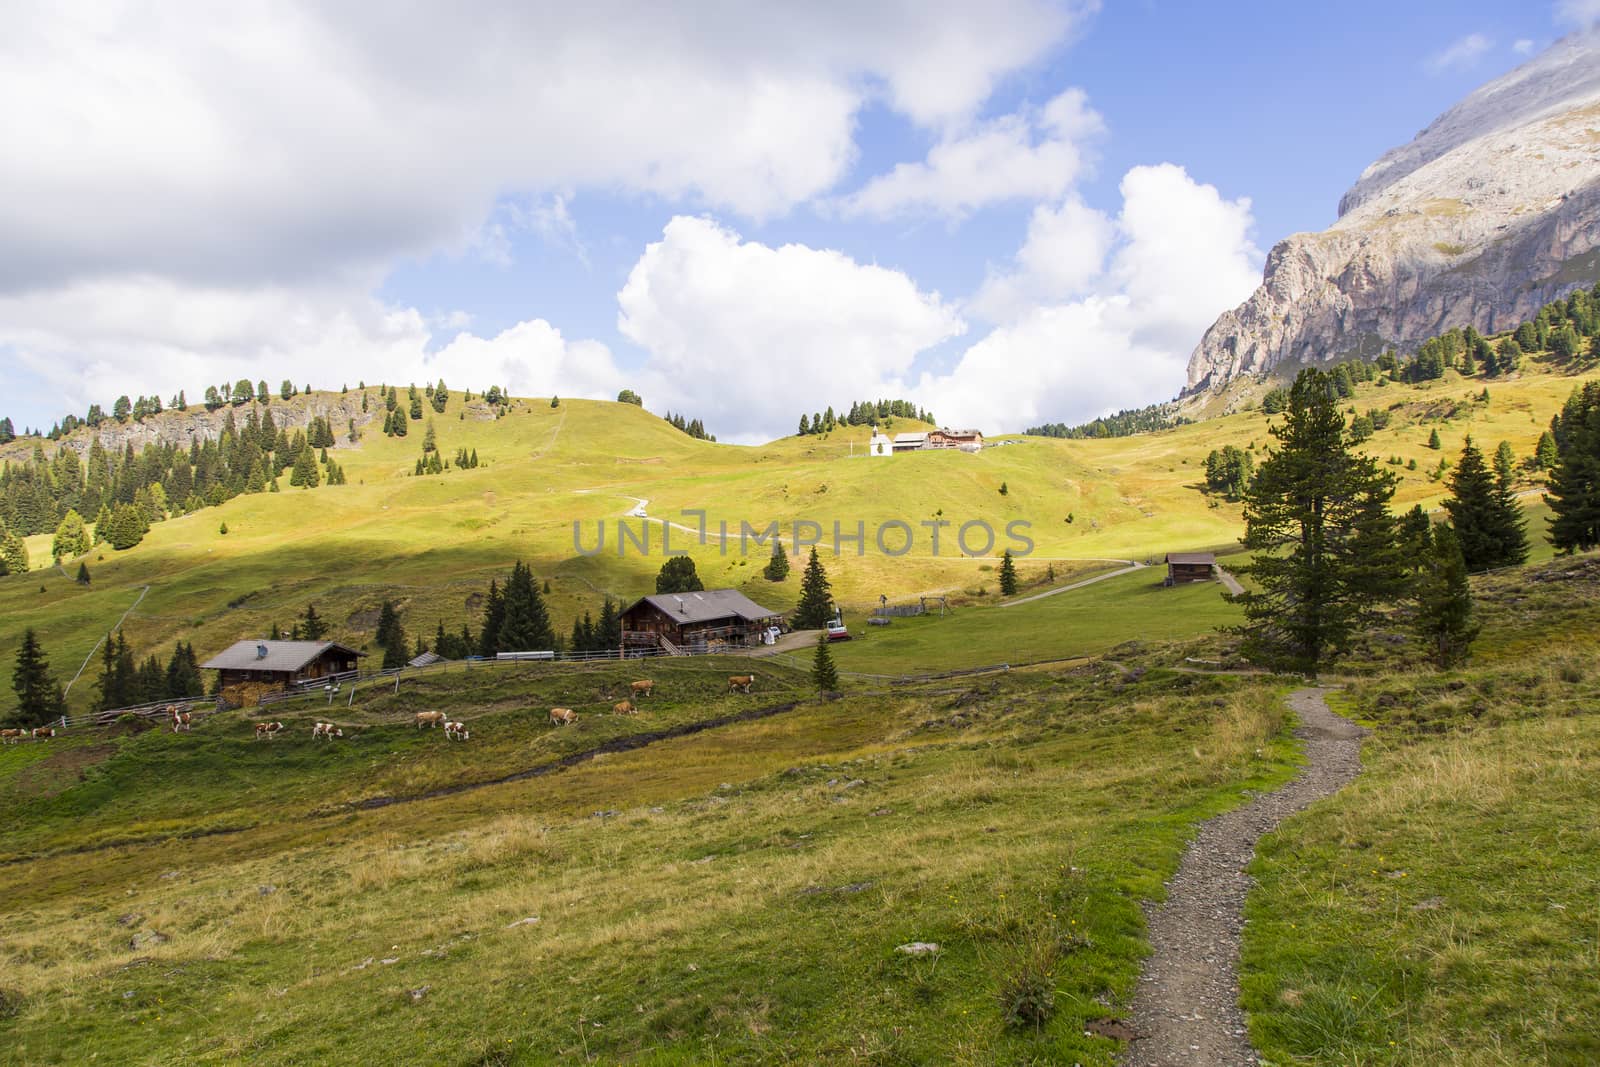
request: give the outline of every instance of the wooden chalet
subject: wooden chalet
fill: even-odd
[[[629,649],[662,648],[696,652],[759,645],[763,632],[780,621],[780,614],[758,605],[736,590],[718,589],[674,594],[659,594],[643,597],[625,609],[620,616],[624,654]]]
[[[927,447],[931,449],[954,448],[969,451],[977,451],[983,447],[983,434],[975,429],[962,429],[956,430],[941,428],[928,432],[927,437]]]
[[[336,642],[324,641],[241,640],[201,665],[202,669],[214,669],[221,673],[221,689],[245,683],[263,683],[290,688],[298,683],[356,670],[359,657],[367,655]]]
[[[1215,565],[1215,554],[1208,552],[1190,552],[1186,553],[1168,553],[1165,558],[1168,570],[1167,581],[1168,585],[1194,581],[1204,581],[1212,579]]]

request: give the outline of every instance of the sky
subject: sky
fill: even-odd
[[[17,0],[0,12],[0,268],[0,411],[22,431],[125,395],[200,396],[206,385],[244,378],[331,388],[380,381],[609,399],[631,387],[651,410],[697,417],[722,440],[749,444],[794,432],[800,414],[877,398],[911,398],[945,423],[1010,433],[1041,422],[1074,422],[1176,396],[1189,354],[1212,321],[1258,286],[1266,250],[1289,234],[1330,225],[1340,195],[1381,152],[1404,142],[1469,91],[1600,16],[1600,1],[1356,0],[1336,5],[1168,0],[852,0],[565,4],[492,0],[454,4],[113,2],[73,5]]]

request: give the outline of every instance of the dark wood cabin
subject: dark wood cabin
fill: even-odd
[[[1212,580],[1215,563],[1215,554],[1208,552],[1190,552],[1188,553],[1168,553],[1164,559],[1168,567],[1167,585],[1195,581]]]
[[[641,598],[621,612],[621,626],[624,650],[662,647],[664,641],[684,651],[704,651],[727,647],[744,647],[758,645],[766,629],[780,622],[780,615],[755,603],[736,590],[720,589],[676,594],[658,594]]]
[[[321,641],[241,640],[200,666],[220,671],[222,688],[249,682],[280,685],[287,689],[299,683],[357,670],[358,659],[366,654],[335,642]]]

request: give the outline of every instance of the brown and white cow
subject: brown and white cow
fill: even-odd
[[[416,712],[414,721],[417,729],[437,727],[445,722],[446,717],[443,712],[435,711]]]
[[[33,739],[38,740],[53,738],[57,735],[54,728],[46,726],[41,726],[33,729],[32,734]]]
[[[445,734],[448,740],[466,741],[471,737],[465,723],[460,721],[448,721],[444,724]]]
[[[312,732],[313,739],[330,740],[343,737],[342,729],[333,723],[319,721],[314,724]]]
[[[174,733],[191,730],[192,716],[189,712],[182,710],[178,705],[170,705],[166,708],[169,718],[169,722]]]
[[[259,740],[265,738],[269,740],[284,729],[284,725],[280,722],[255,723],[255,739]]]
[[[617,703],[613,706],[613,711],[618,714],[631,715],[637,712],[636,706],[629,700],[625,700]]]
[[[729,692],[741,691],[747,694],[751,692],[751,687],[756,677],[752,674],[748,675],[740,675],[730,676],[728,680],[729,684]]]
[[[632,695],[640,697],[648,697],[652,695],[654,682],[651,680],[639,680],[631,683]]]
[[[549,717],[551,725],[570,725],[576,722],[577,716],[573,709],[556,707],[550,710]]]
[[[19,729],[8,729],[0,730],[0,743],[9,744],[14,744],[23,739],[24,731]]]

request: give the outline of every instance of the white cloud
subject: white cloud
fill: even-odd
[[[1493,40],[1481,33],[1472,33],[1456,40],[1442,50],[1431,55],[1425,62],[1425,66],[1430,74],[1437,75],[1452,71],[1470,68],[1487,52],[1493,47]]]
[[[1088,106],[1086,94],[1071,88],[1051,100],[1038,114],[1014,113],[946,134],[930,149],[925,162],[899,163],[888,173],[874,178],[858,191],[838,201],[838,209],[846,216],[888,217],[909,212],[924,211],[959,217],[988,204],[1015,199],[1052,200],[1059,198],[1081,175],[1085,167],[1085,143],[1105,130],[1100,116]]]
[[[1532,54],[1535,48],[1535,42],[1530,39],[1519,39],[1512,43],[1511,49],[1514,53],[1520,56],[1528,56]]]
[[[1560,0],[1555,6],[1555,17],[1557,22],[1584,27],[1588,27],[1600,21],[1600,0]]]
[[[1014,300],[988,309],[1010,312],[995,330],[967,350],[949,375],[923,375],[914,396],[944,417],[1010,431],[1043,421],[1083,421],[1121,408],[1140,406],[1175,392],[1192,348],[1219,313],[1242,302],[1259,283],[1261,254],[1250,239],[1251,218],[1249,200],[1225,200],[1213,186],[1197,183],[1181,167],[1167,164],[1131,168],[1120,185],[1124,206],[1114,223],[1070,200],[1058,211],[1037,211],[1014,272],[1000,277]],[[1056,272],[1061,262],[1076,264],[1063,275]],[[1028,305],[1027,295],[1044,301]]]
[[[193,401],[208,382],[267,378],[274,386],[284,378],[326,390],[361,381],[422,382],[442,378],[457,388],[502,384],[518,394],[613,398],[624,382],[606,347],[592,342],[567,342],[556,328],[541,320],[521,322],[488,339],[461,331],[438,351],[429,351],[436,329],[451,329],[462,321],[456,314],[429,321],[414,309],[386,307],[351,290],[325,296],[286,289],[235,291],[184,286],[157,279],[79,283],[44,296],[0,298],[0,320],[7,323],[13,358],[36,379],[49,385],[75,412],[122,394],[160,393],[165,400],[182,385]]]
[[[880,395],[908,372],[918,352],[965,331],[964,322],[937,294],[923,293],[904,273],[858,263],[838,252],[791,244],[776,248],[750,241],[708,219],[679,216],[668,222],[660,241],[648,245],[618,296],[620,332],[650,352],[642,390],[654,408],[673,408],[703,419],[725,440],[756,440],[788,432],[797,412]]]
[[[1081,294],[1101,275],[1116,232],[1113,221],[1073,196],[1054,209],[1046,204],[1034,208],[1024,244],[1017,254],[1014,268],[1005,272],[992,272],[970,304],[973,311],[985,318],[997,322],[1016,318],[1023,312],[1044,303],[1052,303]]]

